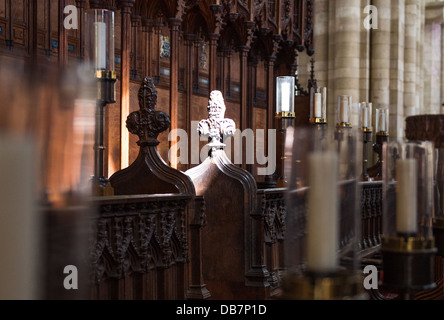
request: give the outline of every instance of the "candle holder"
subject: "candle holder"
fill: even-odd
[[[387,144],[384,156],[384,165],[383,194],[384,198],[383,239],[381,248],[384,274],[382,284],[386,287],[399,291],[402,299],[412,299],[416,291],[432,289],[436,286],[434,279],[434,272],[435,256],[437,251],[433,234],[432,225],[434,211],[433,176],[434,170],[433,145],[430,141],[420,142],[395,141]]]
[[[311,88],[310,95],[310,118],[309,123],[316,125],[327,125],[327,87],[322,87],[315,91],[315,88]]]
[[[359,105],[360,115],[360,125],[363,136],[363,159],[362,174],[362,178],[365,182],[371,180],[371,179],[368,173],[368,146],[367,148],[368,143],[372,142],[373,134],[373,130],[371,122],[372,116],[372,103],[361,102]]]
[[[287,187],[288,182],[285,173],[285,162],[286,158],[285,151],[285,144],[287,128],[294,126],[295,119],[296,115],[294,111],[295,105],[295,77],[291,76],[282,76],[276,78],[276,92],[277,96],[276,103],[275,128],[277,129],[278,137],[277,151],[279,156],[279,160],[277,167],[277,175],[278,177],[276,185],[277,188],[282,188]]]
[[[97,84],[97,97],[95,121],[96,121],[94,150],[95,154],[94,176],[92,178],[93,195],[113,195],[113,190],[109,181],[104,175],[103,157],[105,148],[104,143],[104,109],[108,103],[116,103],[115,94],[115,84],[117,80],[114,63],[114,12],[109,10],[101,9],[90,9],[85,12],[85,30],[90,30],[85,35],[85,63],[95,79]]]
[[[336,125],[338,129],[344,129],[351,128],[352,126],[350,122],[350,116],[352,103],[351,102],[351,96],[344,95],[342,96],[338,96],[337,115],[337,125]]]
[[[283,298],[293,300],[326,300],[349,299],[368,299],[362,284],[362,271],[360,271],[359,243],[361,230],[359,213],[360,197],[359,187],[362,152],[360,152],[361,138],[357,130],[350,129],[347,133],[347,149],[337,149],[334,128],[326,128],[324,134],[312,126],[305,128],[293,128],[287,132],[290,136],[287,140],[286,149],[289,180],[286,197],[287,208],[286,225],[286,240],[284,245],[285,267],[286,272],[283,278]]]

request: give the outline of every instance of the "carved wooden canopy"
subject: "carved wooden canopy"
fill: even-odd
[[[239,48],[243,46],[251,49],[254,55],[266,58],[277,55],[281,63],[293,64],[298,52],[306,51],[310,56],[314,54],[313,41],[313,33],[314,21],[313,16],[314,0],[89,0],[90,6],[122,10],[130,8],[132,15],[140,18],[144,25],[148,26],[158,24],[174,23],[179,22],[181,30],[186,34],[198,34],[208,40],[216,35],[220,47],[226,47]]]

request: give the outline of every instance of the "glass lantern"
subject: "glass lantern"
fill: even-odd
[[[434,205],[434,147],[431,141],[393,141],[385,144],[384,161],[383,195],[384,199],[383,210],[383,241],[382,248],[384,272],[384,278],[383,282],[385,286],[394,288],[409,292],[433,288],[435,284],[434,279],[434,258],[436,250],[434,242],[433,231]]]
[[[295,117],[295,77],[289,76],[280,76],[282,77],[277,77],[276,82],[276,112],[277,116],[284,118],[289,117]]]
[[[360,274],[360,264],[358,254],[361,230],[360,225],[360,200],[361,195],[359,186],[362,151],[361,135],[352,129],[346,133],[347,148],[339,148],[334,129],[330,127],[324,134],[312,127],[306,128],[289,128],[286,146],[287,161],[286,165],[289,175],[289,181],[286,199],[287,206],[286,239],[284,244],[286,273],[283,289],[285,298],[292,300],[316,300],[355,299],[362,298]]]
[[[350,119],[351,113],[351,108],[352,104],[351,101],[351,97],[346,95],[343,95],[338,97],[337,113],[337,126],[340,127],[351,127]]]
[[[310,122],[313,124],[327,124],[327,87],[320,87],[316,92],[314,88],[311,89],[310,100]]]
[[[372,131],[372,103],[362,102],[360,103],[359,103],[360,123],[360,127],[362,131]]]
[[[85,62],[88,68],[98,80],[98,99],[106,103],[113,103],[116,101],[115,96],[115,91],[114,87],[116,80],[115,66],[114,33],[114,11],[103,9],[91,9],[85,11]]]
[[[384,108],[379,108],[377,109],[376,110],[376,133],[379,135],[387,135],[389,131],[389,114],[388,109]]]

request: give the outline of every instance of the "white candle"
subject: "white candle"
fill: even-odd
[[[99,70],[106,69],[106,22],[94,22],[94,54],[95,68]]]
[[[379,132],[385,132],[387,131],[386,124],[386,115],[384,110],[381,110],[379,114],[379,120],[378,118],[379,124]]]
[[[367,128],[369,127],[368,116],[368,109],[365,103],[362,103],[361,108],[362,126],[363,128]]]
[[[322,95],[322,118],[326,118],[327,108],[327,89],[326,87],[322,87],[321,93]]]
[[[415,159],[406,159],[404,160],[397,160],[396,167],[396,177],[397,181],[396,198],[396,229],[398,233],[416,234],[418,230],[417,227],[417,163]]]
[[[338,264],[337,254],[339,238],[338,197],[338,155],[335,153],[325,153],[317,152],[309,155],[309,179],[310,187],[308,197],[307,238],[307,268],[309,271],[322,273],[336,271]]]
[[[40,274],[38,261],[43,258],[39,245],[40,236],[39,231],[39,216],[36,207],[36,157],[34,145],[29,141],[8,138],[0,135],[0,256],[0,300],[19,299],[38,299],[43,298],[38,295]]]
[[[348,100],[344,99],[341,99],[340,112],[340,118],[342,123],[349,123],[348,112]]]
[[[322,94],[320,93],[315,93],[314,96],[314,117],[317,118],[322,118]]]
[[[281,111],[284,112],[290,112],[290,83],[287,83],[285,82],[281,84]]]

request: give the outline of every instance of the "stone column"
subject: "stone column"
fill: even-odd
[[[371,94],[370,99],[373,104],[373,108],[388,108],[390,103],[390,52],[391,28],[390,13],[391,11],[390,2],[382,0],[374,0],[373,4],[378,10],[378,29],[371,32],[371,84]]]
[[[335,100],[340,95],[348,95],[352,96],[353,102],[353,108],[351,114],[351,121],[354,127],[358,125],[358,118],[357,103],[360,99],[360,56],[361,28],[362,24],[361,13],[361,0],[336,0],[335,23],[335,46],[335,81],[336,87],[334,93]]]
[[[314,58],[316,61],[316,77],[318,85],[322,87],[328,85],[328,60],[329,54],[328,50],[329,42],[329,0],[315,0],[314,9],[314,19],[316,22],[314,25],[314,45],[315,53]]]
[[[418,29],[420,25],[419,17],[421,14],[419,10],[418,1],[414,0],[406,0],[405,13],[405,44],[404,67],[404,117],[411,116],[418,114],[419,93],[417,90],[417,56],[418,52],[417,47]]]
[[[390,42],[391,54],[389,58],[391,62],[390,65],[390,96],[389,100],[390,116],[390,139],[393,140],[403,137],[405,124],[404,111],[404,66],[405,44],[405,0],[396,0],[394,1],[390,1],[391,5],[390,9],[391,11],[389,15],[387,15],[387,19],[391,19],[391,33]]]

